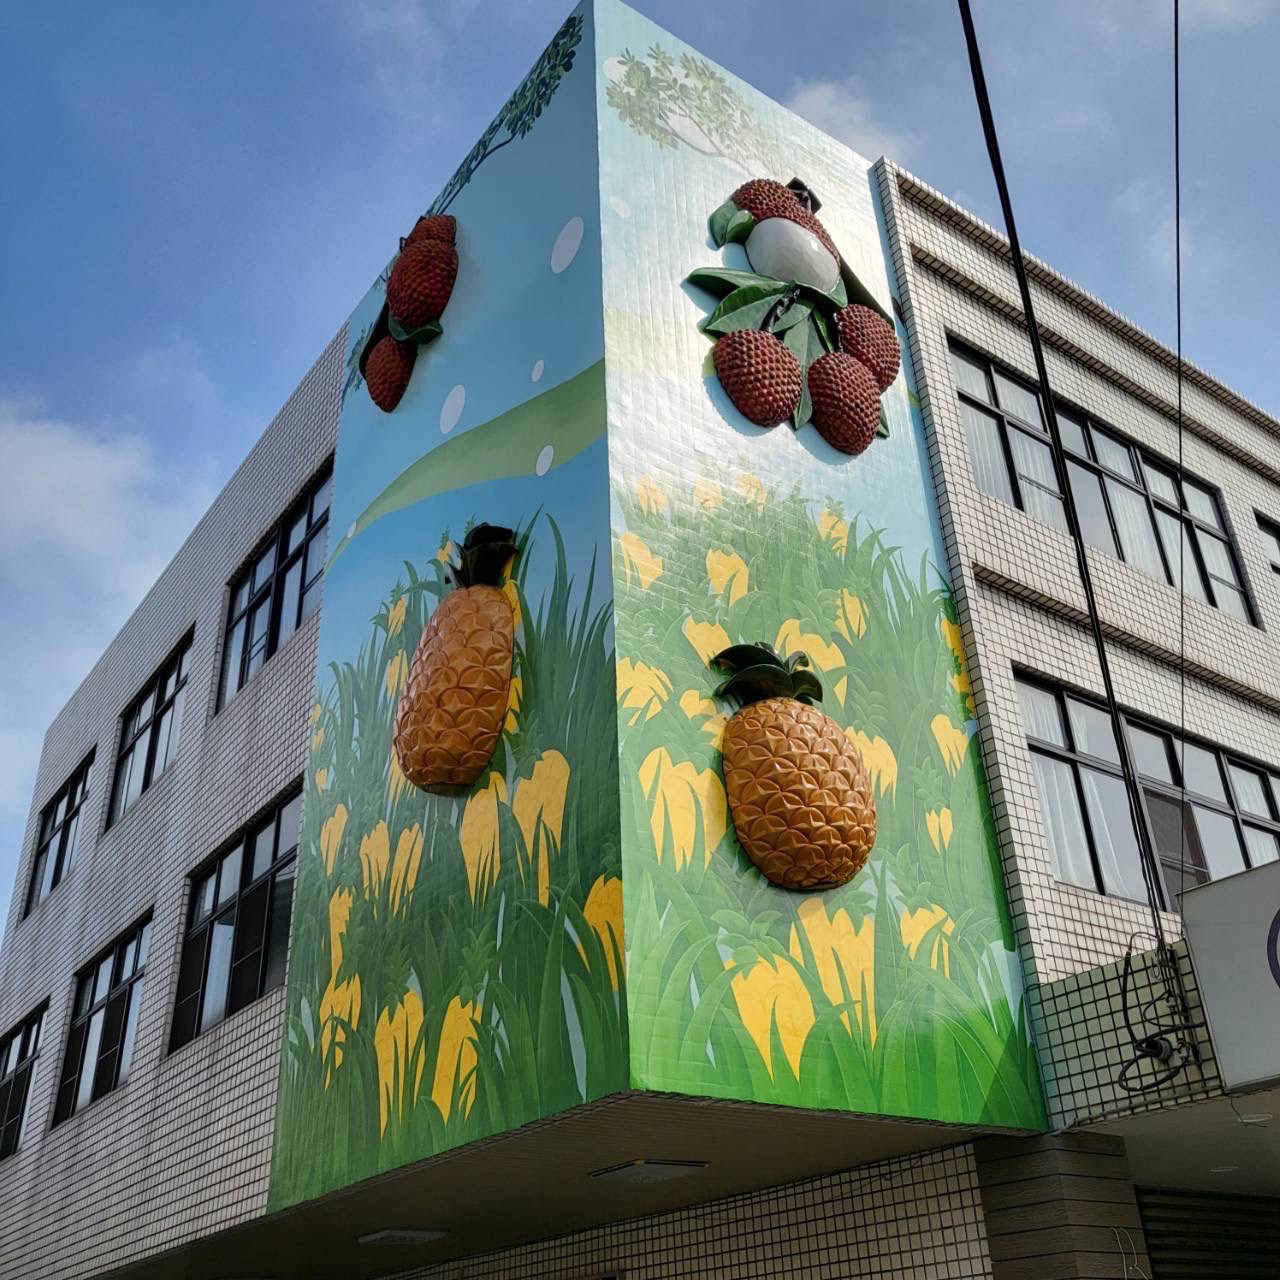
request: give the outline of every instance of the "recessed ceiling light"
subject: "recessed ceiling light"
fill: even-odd
[[[1212,1167],[1209,1171],[1215,1174],[1223,1174],[1237,1171],[1240,1166],[1233,1164],[1228,1165],[1223,1165]]]
[[[358,1243],[364,1245],[414,1245],[428,1243],[442,1239],[447,1235],[446,1231],[434,1229],[393,1228],[380,1230],[358,1237]]]
[[[1263,1112],[1256,1112],[1252,1113],[1244,1113],[1236,1116],[1238,1123],[1245,1125],[1258,1125],[1265,1124],[1274,1119],[1273,1113]]]
[[[635,1184],[649,1184],[669,1181],[689,1176],[706,1167],[706,1162],[698,1161],[635,1159],[618,1165],[595,1171],[590,1176],[606,1181]]]

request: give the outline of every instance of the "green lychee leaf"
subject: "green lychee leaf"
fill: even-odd
[[[812,418],[812,407],[808,387],[808,371],[811,364],[827,351],[819,327],[825,322],[817,309],[809,309],[805,324],[792,327],[783,336],[784,343],[796,357],[802,368],[802,387],[800,400],[792,417],[793,426],[798,429]]]
[[[728,268],[710,267],[694,269],[686,278],[686,282],[695,285],[712,293],[718,297],[724,297],[740,288],[755,284],[772,286],[780,283],[771,277],[763,276],[747,271]]]
[[[879,424],[877,430],[877,436],[883,438],[890,438],[890,430],[887,417],[882,402],[879,413]]]
[[[438,321],[431,321],[414,330],[406,330],[398,321],[394,315],[388,313],[388,328],[391,336],[400,341],[407,341],[416,343],[421,346],[429,344],[441,335],[443,331]]]
[[[725,231],[725,241],[731,243],[744,243],[751,233],[755,226],[755,219],[750,213],[744,210],[740,210],[732,217]]]
[[[736,215],[743,212],[731,199],[723,204],[712,213],[708,221],[709,231],[714,242],[718,246],[723,246],[726,242],[729,228]]]
[[[779,296],[787,291],[788,286],[778,281],[767,284],[752,284],[736,290],[724,298],[702,325],[703,332],[714,337],[744,329],[760,327],[766,314]]]

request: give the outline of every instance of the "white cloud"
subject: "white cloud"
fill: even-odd
[[[1182,13],[1186,26],[1204,28],[1240,28],[1252,26],[1280,12],[1280,0],[1183,0]]]
[[[1174,279],[1176,258],[1176,231],[1172,198],[1168,190],[1139,177],[1123,187],[1115,199],[1115,207],[1128,223],[1139,261],[1151,274],[1168,281]],[[1184,279],[1209,280],[1221,274],[1229,265],[1231,256],[1225,243],[1196,219],[1183,214],[1181,232],[1182,267]]]
[[[914,142],[910,135],[891,128],[878,119],[876,103],[859,76],[851,76],[841,80],[819,79],[799,82],[783,104],[866,158],[874,160],[882,154],[908,165]]]

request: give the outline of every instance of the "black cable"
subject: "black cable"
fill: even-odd
[[[1056,478],[1064,497],[1064,506],[1086,603],[1087,613],[1112,727],[1116,739],[1131,817],[1139,847],[1140,861],[1157,944],[1158,961],[1177,1021],[1170,1031],[1180,1029],[1187,1021],[1187,1006],[1180,973],[1170,953],[1160,913],[1159,870],[1143,808],[1137,776],[1117,699],[1090,568],[1074,499],[1026,269],[1011,202],[969,1],[958,0],[978,108],[1010,245],[1012,261],[1040,385]]]
[[[1184,433],[1183,410],[1181,179],[1180,98],[1180,0],[1173,0],[1173,91],[1174,181],[1175,287],[1176,367],[1176,403],[1178,438],[1177,470],[1179,499],[1184,502]],[[1185,884],[1188,837],[1186,817],[1187,793],[1185,765],[1186,747],[1186,659],[1185,538],[1180,524],[1179,559],[1179,661],[1180,727],[1181,731],[1179,767],[1181,790],[1182,820],[1180,824],[1180,884]],[[1175,900],[1181,915],[1181,899]]]

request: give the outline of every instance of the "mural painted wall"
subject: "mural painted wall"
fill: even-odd
[[[327,570],[292,944],[271,1201],[278,1208],[626,1086],[628,1058],[622,969],[612,624],[598,200],[590,15],[574,13],[431,208],[457,217],[458,275],[436,339],[418,350],[408,388],[391,414],[374,406],[361,371],[361,352],[378,330],[388,271],[375,283],[349,320],[349,362],[335,470],[334,530],[343,529]],[[465,795],[429,795],[408,784],[391,749],[392,718],[423,626],[450,588],[444,568],[471,525],[485,522],[513,527],[520,550],[503,584],[516,623],[511,695],[492,765]]]
[[[711,343],[699,327],[717,307],[753,307],[756,325],[771,299],[688,282],[697,269],[753,270],[742,244],[716,245],[707,220],[748,179],[803,180],[821,199],[820,219],[849,267],[838,290],[892,316],[885,243],[867,163],[628,9],[601,4],[596,38],[618,681],[618,726],[632,1086],[699,1095],[1007,1126],[1043,1126],[1042,1101],[977,744],[962,644],[946,579],[917,406],[905,371],[882,396],[882,435],[856,458],[830,446],[814,425],[756,427],[732,404],[710,361]],[[799,894],[770,885],[741,850],[727,806],[720,748],[732,704],[711,696],[720,678],[707,664],[725,646],[765,640],[784,657],[804,650],[826,691],[820,707],[842,728],[870,771],[879,825],[871,861],[844,887]]]

